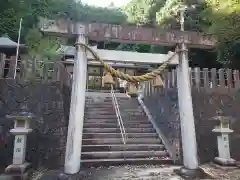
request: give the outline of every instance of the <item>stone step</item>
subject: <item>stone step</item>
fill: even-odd
[[[106,98],[92,99],[88,99],[84,102],[87,103],[97,103],[101,102],[108,103],[112,103],[112,97],[108,97]],[[118,98],[117,96],[117,101],[123,103],[137,104],[138,102],[136,101],[131,100],[133,99],[126,99]]]
[[[84,122],[87,123],[113,123],[117,122],[117,118],[106,119],[90,118],[85,118]],[[126,119],[122,118],[124,123],[138,123],[140,124],[149,123],[149,120],[145,119]]]
[[[84,123],[84,126],[82,127],[87,128],[98,128],[96,127],[103,128],[118,128],[119,126],[118,121],[114,121],[116,122],[108,123],[98,123],[100,122],[92,123],[87,123],[89,122]],[[153,127],[151,123],[147,123],[143,124],[139,123],[125,122],[123,122],[123,125],[127,127],[136,128],[149,128]]]
[[[107,103],[107,104],[104,102],[100,102],[102,103],[94,104],[85,104],[85,107],[90,108],[113,108],[113,104],[111,103]]]
[[[122,116],[126,116],[126,119],[128,117],[130,119],[147,119],[147,116],[146,116],[142,114],[133,114],[133,115],[123,112],[121,114]]]
[[[118,128],[84,128],[83,131],[83,133],[120,133],[120,129]],[[126,133],[151,133],[155,132],[155,129],[151,128],[125,128]]]
[[[85,104],[89,105],[90,104],[98,104],[102,103],[107,104],[111,104],[113,103],[112,99],[100,99],[96,100],[89,100],[85,101]],[[131,102],[133,101],[119,99],[117,98],[118,105],[119,104],[125,104],[136,105],[138,104],[137,100],[136,102]]]
[[[121,133],[83,133],[83,139],[87,139],[102,138],[121,138]],[[141,137],[146,138],[158,138],[158,134],[156,133],[128,133],[127,136],[129,138],[137,138]]]
[[[106,145],[102,145],[96,144],[98,145],[84,145],[82,146],[82,150],[83,152],[100,151],[135,151],[139,150],[146,151],[152,151],[165,150],[165,148],[163,144],[116,144]]]
[[[136,103],[127,102],[123,102],[119,101],[121,102],[117,104],[122,105],[129,107],[130,109],[137,108],[141,108],[141,106],[138,102]]]
[[[84,118],[88,118],[103,119],[110,119],[115,118],[116,120],[116,117],[117,119],[116,114],[103,115],[104,114],[89,114],[84,116],[86,117]]]
[[[93,110],[85,111],[84,115],[86,116],[97,115],[105,115],[103,116],[107,115],[111,115],[111,116],[115,115],[116,117],[116,113],[115,110],[111,110],[111,109],[107,111],[97,111]]]
[[[110,107],[112,108],[85,108],[85,112],[107,112],[112,111],[110,112],[115,112],[115,111],[114,107]],[[131,110],[122,108],[118,108],[122,111],[120,112],[131,113],[140,113],[144,114],[144,111],[140,109],[135,109]]]
[[[105,138],[99,139],[101,138],[91,139],[83,139],[82,142],[83,145],[90,145],[97,144],[101,145],[114,144],[123,144],[123,141],[121,137],[117,138]],[[160,139],[156,138],[145,138],[139,137],[141,138],[125,138],[126,144],[160,144],[162,143]]]
[[[143,110],[142,109],[138,109],[137,107],[133,109],[125,108],[119,107],[119,109],[125,112],[133,113],[136,112],[143,112]]]
[[[121,115],[123,122],[124,120],[127,121],[131,121],[131,120],[135,121],[139,120],[141,122],[145,121],[149,121],[147,117],[143,116],[139,117],[138,115],[138,117],[129,115],[122,113]],[[95,117],[98,115],[96,114],[95,116],[91,115],[92,116],[84,116],[88,119],[96,119],[103,120],[101,119],[109,120],[114,119],[114,115],[101,115],[99,116],[100,118]],[[115,114],[115,118],[116,120],[116,116]],[[105,117],[105,118],[102,117],[106,116]]]
[[[101,106],[104,104],[102,103],[99,104],[94,105],[92,104],[86,105],[85,103],[85,109],[92,108],[90,109],[95,109],[95,108],[100,110],[103,109],[101,110],[108,109],[109,109],[109,107],[115,108],[113,106],[113,104],[110,104],[106,106],[108,107]]]
[[[82,152],[81,158],[84,159],[112,159],[129,158],[152,158],[157,157],[155,158],[167,157],[168,155],[169,154],[165,151],[105,151],[99,152],[99,151],[97,152]]]
[[[123,123],[124,122],[136,122],[145,123],[143,122],[148,123],[151,122],[145,117],[139,118],[135,118],[124,116],[122,116]]]
[[[119,108],[121,110],[125,110],[126,112],[129,111],[130,112],[143,111],[143,109],[138,107],[139,106],[135,106],[121,105],[120,103]]]
[[[109,104],[107,105],[103,103],[95,105],[91,104],[93,105],[85,105],[85,109],[98,110],[107,110],[111,108],[111,109],[115,109],[114,108],[113,104]],[[123,105],[119,104],[119,109],[128,111],[132,112],[131,111],[135,112],[136,111],[143,111],[142,108],[141,108],[137,106],[133,106],[125,105],[125,104]]]
[[[112,99],[108,99],[110,100],[104,100],[94,101],[90,101],[84,103],[86,104],[98,104],[102,103],[107,104],[112,104],[113,103]],[[117,103],[120,104],[125,104],[132,105],[135,106],[140,104],[136,101],[137,102],[128,101],[130,100],[125,100],[117,99]]]
[[[111,101],[112,102],[108,101],[110,102],[99,101],[101,102],[97,102],[85,103],[86,108],[87,107],[95,107],[93,106],[100,107],[107,107],[113,105],[113,102]]]
[[[102,102],[101,104],[95,105],[87,105],[89,106],[85,105],[85,109],[95,109],[104,110],[108,110],[110,108],[114,109],[112,108],[114,108],[112,104],[106,107],[102,106],[103,104]]]
[[[113,104],[112,100],[111,102],[106,102],[100,101],[102,102],[97,102],[85,103],[85,107],[108,107],[112,105],[113,105]],[[125,106],[129,108],[129,109],[140,108],[142,107],[138,104],[136,103],[130,103],[128,102],[124,103],[120,101],[118,101],[118,105],[121,106]]]
[[[160,165],[165,164],[163,165],[169,164],[173,164],[173,162],[170,158],[166,157],[156,157],[152,158],[125,158],[111,159],[105,158],[107,159],[83,159],[82,158],[81,163],[83,163],[83,166],[89,167],[110,166],[128,165]]]
[[[84,116],[86,120],[91,120],[93,119],[101,121],[103,120],[106,121],[116,120],[117,119],[116,115],[101,115],[93,114],[91,115],[86,115]],[[124,121],[128,121],[126,122],[133,121],[138,121],[140,122],[145,121],[149,121],[147,117],[143,116],[131,116],[123,114],[121,114],[121,116],[123,120]]]
[[[146,114],[142,112],[137,111],[135,112],[126,112],[122,110],[120,110],[121,114],[121,115],[125,115],[131,117],[135,118],[134,117],[136,116],[137,117],[146,117]]]

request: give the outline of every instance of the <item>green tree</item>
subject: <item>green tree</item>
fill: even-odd
[[[17,39],[19,24],[20,19],[23,18],[22,40],[24,40],[29,30],[30,29],[37,26],[38,22],[38,17],[56,18],[60,16],[68,19],[76,21],[91,22],[101,22],[121,24],[125,22],[126,18],[125,14],[120,9],[116,8],[101,8],[84,5],[79,1],[71,0],[65,1],[67,0],[21,0],[17,1],[14,0],[0,1],[0,16],[1,20],[0,25],[0,35],[8,33],[10,37],[15,40]]]
[[[53,66],[53,62],[57,60],[58,54],[57,56],[57,51],[64,42],[60,39],[56,37],[43,36],[43,34],[36,28],[30,30],[27,34],[25,39],[26,45],[28,49],[28,54],[31,60],[25,59],[25,66],[28,70],[28,75],[26,75],[30,78],[32,78],[36,76],[43,77],[45,72],[44,71],[44,66],[48,65],[49,66]],[[31,69],[28,68],[31,67]]]
[[[38,56],[42,59],[47,59],[53,61],[56,56],[56,52],[57,50],[63,42],[63,40],[58,39],[60,38],[49,36],[43,36],[43,34],[36,28],[30,30],[29,31],[26,36],[25,40],[29,55],[34,56]]]
[[[156,19],[156,12],[164,5],[165,1],[166,0],[132,0],[123,8],[128,18],[128,22],[133,23],[139,25],[155,25]]]
[[[9,0],[5,1],[0,1],[0,36],[7,33],[12,40],[17,40],[20,17],[23,18],[21,43],[26,43],[30,47],[29,54],[35,53],[39,54],[41,48],[42,57],[50,57],[54,46],[59,43],[52,39],[46,39],[41,35],[42,42],[35,40],[29,40],[38,24],[38,16],[54,19],[60,17],[75,21],[120,24],[130,23],[142,26],[160,26],[175,29],[179,29],[179,8],[183,5],[189,6],[196,5],[196,9],[186,12],[185,27],[186,30],[202,31],[213,34],[218,40],[217,52],[218,58],[218,62],[236,67],[240,67],[239,59],[240,49],[239,44],[240,34],[240,3],[236,0],[221,0],[217,1],[213,0],[202,0],[204,1],[195,0],[131,0],[127,5],[120,9],[114,7],[106,8],[94,7],[82,4],[81,1],[69,0],[18,0]],[[164,53],[170,49],[166,47],[151,45],[136,45],[122,44],[116,49],[136,51],[141,52]]]
[[[239,1],[233,0],[224,1],[224,0],[215,1],[213,0],[205,1],[207,5],[205,9],[202,13],[205,18],[209,23],[209,25],[206,29],[206,31],[214,35],[218,39],[217,54],[217,59],[220,63],[224,64],[229,67],[236,67],[240,68],[240,61],[239,63],[240,55],[240,5]]]

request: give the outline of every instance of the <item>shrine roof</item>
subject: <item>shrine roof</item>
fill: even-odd
[[[161,64],[173,55],[174,52],[169,51],[168,54],[163,54],[143,53],[135,52],[123,51],[113,50],[97,49],[97,46],[91,46],[92,50],[95,51],[100,58],[101,59],[107,62],[115,62],[130,63],[134,63],[153,64]],[[69,56],[75,56],[76,52],[76,50],[74,46],[68,46],[62,45],[57,51],[58,55]],[[178,56],[174,55],[173,59],[168,63],[174,65],[178,64]],[[91,53],[87,52],[87,58],[90,60],[96,61],[95,60]]]
[[[13,41],[7,37],[0,37],[0,47],[7,47],[12,48],[13,47],[17,47],[17,43]]]
[[[11,38],[5,37],[0,37],[0,49],[6,49],[4,50],[9,49],[17,48],[17,46],[18,44],[10,39]],[[19,47],[21,48],[24,48],[24,45],[22,44],[21,43]]]

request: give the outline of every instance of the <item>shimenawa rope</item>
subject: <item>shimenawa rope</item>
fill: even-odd
[[[115,76],[123,80],[127,80],[126,81],[135,83],[138,82],[151,80],[155,78],[163,72],[166,68],[169,63],[170,62],[171,62],[175,55],[181,51],[179,50],[173,54],[160,66],[156,69],[151,72],[145,74],[140,76],[131,76],[120,71],[116,70],[110,66],[110,65],[106,63],[101,59],[100,58],[97,54],[97,53],[93,51],[90,47],[85,44],[81,43],[76,43],[75,45],[83,46],[87,51],[89,51],[95,60],[100,62],[104,67],[110,74]]]

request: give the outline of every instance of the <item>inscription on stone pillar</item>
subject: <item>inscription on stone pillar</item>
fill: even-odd
[[[15,137],[14,148],[13,163],[14,164],[23,164],[25,160],[25,146],[26,140],[25,142],[26,135],[16,135]]]

